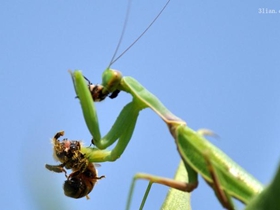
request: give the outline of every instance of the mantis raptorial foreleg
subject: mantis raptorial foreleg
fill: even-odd
[[[131,137],[140,111],[145,108],[150,108],[161,117],[168,127],[170,132],[174,139],[179,153],[187,171],[188,171],[189,183],[193,184],[197,182],[197,174],[201,175],[219,196],[225,194],[235,198],[246,204],[255,196],[261,192],[263,187],[259,182],[246,172],[220,150],[203,137],[203,133],[194,131],[187,126],[185,122],[173,114],[152,94],[133,78],[129,77],[122,77],[120,72],[108,68],[103,74],[102,83],[98,88],[102,95],[108,95],[117,90],[129,93],[132,97],[132,102],[128,103],[121,112],[108,134],[101,138],[96,111],[94,105],[94,101],[101,101],[97,98],[93,98],[82,74],[80,71],[75,71],[72,75],[77,96],[79,97],[81,104],[85,120],[89,130],[93,137],[95,146],[100,149],[104,149],[118,141],[112,151],[105,151],[94,148],[83,148],[82,151],[86,153],[91,162],[112,161],[120,157],[127,145]],[[205,158],[205,152],[207,152],[207,158],[211,160],[210,164],[206,163]],[[218,185],[215,180],[216,174],[220,177]],[[223,201],[227,202],[228,199],[219,198],[224,206]],[[209,170],[209,164],[214,170]]]

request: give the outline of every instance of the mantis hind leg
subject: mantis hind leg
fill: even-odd
[[[224,208],[228,209],[229,210],[235,210],[234,205],[230,196],[226,191],[221,188],[221,182],[222,176],[219,176],[216,169],[215,168],[214,164],[212,164],[210,156],[209,151],[205,151],[203,155],[205,159],[205,162],[211,177],[212,177],[213,182],[211,183],[206,181],[212,188],[214,191],[216,195],[216,196]],[[200,134],[200,135],[207,136],[217,137],[219,136],[212,131],[207,129],[200,129],[196,132]]]
[[[216,195],[216,196],[224,208],[228,209],[229,210],[233,210],[235,209],[234,205],[230,196],[226,191],[221,188],[221,184],[220,184],[222,177],[218,174],[216,169],[215,168],[214,164],[212,164],[211,160],[209,157],[209,153],[207,152],[205,152],[204,156],[207,167],[211,177],[212,177],[213,182],[211,183],[210,183],[206,181],[212,188],[214,191]]]

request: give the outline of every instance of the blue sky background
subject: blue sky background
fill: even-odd
[[[26,1],[1,1],[0,21],[1,29],[0,36],[1,60],[0,64],[1,86],[0,114],[1,136],[1,199],[0,203],[1,209],[92,209],[107,210],[124,208],[131,179],[136,172],[144,172],[173,178],[179,159],[174,143],[164,123],[151,110],[145,110],[141,113],[132,139],[123,155],[118,161],[111,163],[103,163],[99,170],[99,175],[106,175],[106,179],[100,180],[90,195],[91,200],[82,199],[76,200],[65,197],[61,188],[65,178],[63,174],[51,173],[44,168],[45,163],[54,164],[50,139],[57,131],[64,129],[66,133],[65,137],[82,141],[89,146],[91,137],[84,123],[79,103],[76,99],[71,80],[67,70],[81,69],[93,83],[100,83],[102,73],[111,59],[122,29],[127,4],[127,0],[83,1]],[[221,1],[194,1],[172,0],[169,6],[156,23],[134,47],[112,66],[126,75],[134,77],[153,93],[175,114],[186,121],[192,129],[208,128],[216,132],[222,138],[210,140],[263,183],[269,183],[279,162],[280,118],[280,61],[279,57],[280,41],[280,14],[259,14],[259,8],[275,9],[278,13],[280,6],[279,2],[250,1],[246,2],[240,1],[229,2]],[[164,4],[166,0],[154,1],[133,1],[126,33],[120,51],[124,50],[146,27]],[[129,95],[122,93],[117,99],[104,101],[97,106],[102,133],[107,132],[123,106],[131,100]],[[201,180],[199,187],[192,194],[192,209],[222,209],[210,188]],[[156,185],[152,189],[145,209],[158,209],[167,192],[167,188]],[[132,209],[137,209],[148,182],[141,181],[137,185]]]

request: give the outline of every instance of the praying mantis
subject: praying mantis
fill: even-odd
[[[119,71],[107,68],[103,73],[101,85],[96,85],[87,84],[85,79],[81,71],[75,71],[71,73],[77,95],[80,101],[84,117],[88,128],[93,138],[93,144],[98,148],[86,147],[81,150],[83,151],[91,162],[95,162],[114,161],[120,157],[124,151],[132,136],[140,110],[147,108],[152,109],[166,124],[174,140],[181,158],[188,173],[189,183],[179,182],[146,174],[139,174],[136,178],[146,179],[152,182],[166,185],[183,191],[190,192],[196,188],[198,184],[197,179],[197,174],[201,175],[215,192],[218,199],[225,208],[230,209],[234,209],[230,197],[233,197],[246,204],[263,190],[263,186],[234,162],[224,153],[204,138],[204,135],[210,134],[204,130],[196,132],[187,126],[185,122],[170,112],[154,95],[144,88],[141,84],[131,77],[123,77]],[[129,93],[132,97],[132,101],[125,106],[118,117],[111,130],[101,139],[96,110],[93,102],[102,100],[107,96],[114,98],[121,91]],[[110,151],[104,150],[117,141],[116,146]]]
[[[174,115],[152,94],[147,90],[137,81],[130,77],[122,77],[121,73],[115,70],[109,68],[104,71],[102,78],[102,84],[99,86],[94,86],[87,84],[81,72],[77,71],[71,73],[77,95],[80,100],[85,120],[89,130],[93,138],[93,144],[97,147],[83,147],[82,150],[87,156],[91,162],[95,162],[114,161],[121,156],[132,136],[139,113],[144,109],[149,108],[153,110],[166,124],[173,138],[179,154],[188,173],[189,179],[189,183],[175,182],[161,178],[154,179],[156,177],[145,174],[139,174],[136,178],[142,178],[157,183],[165,184],[171,187],[190,192],[197,187],[197,175],[200,174],[215,192],[218,199],[225,208],[230,209],[234,208],[231,202],[231,196],[247,204],[264,189],[259,182],[249,175],[221,151],[206,140],[203,136],[208,134],[206,130],[195,131],[188,127],[184,121]],[[99,101],[104,99],[108,96],[114,98],[120,91],[125,92],[132,96],[132,101],[125,106],[110,131],[102,139],[99,129],[99,125],[96,112],[94,105],[94,101]],[[110,151],[104,150],[117,141],[116,146]]]
[[[255,209],[259,204],[268,209],[278,209],[275,196],[279,191],[279,170],[272,184],[267,187],[265,191],[262,185],[220,150],[204,138],[205,135],[212,135],[211,131],[207,130],[200,130],[196,132],[187,126],[185,122],[170,112],[154,95],[144,88],[141,84],[131,77],[122,77],[121,72],[111,69],[106,69],[103,74],[101,85],[97,85],[87,84],[81,71],[74,71],[71,75],[73,80],[76,93],[80,101],[84,117],[88,128],[93,138],[92,143],[97,147],[83,147],[82,150],[91,162],[95,162],[114,161],[121,156],[130,140],[140,111],[146,108],[152,109],[166,124],[170,132],[173,137],[184,166],[188,173],[188,183],[173,180],[146,174],[137,174],[134,179],[144,179],[148,180],[152,183],[159,183],[182,191],[191,192],[197,187],[197,175],[200,174],[214,191],[218,199],[224,208],[229,209],[235,209],[230,197],[238,199],[245,204],[249,204],[248,210]],[[132,101],[125,106],[118,117],[111,130],[102,138],[100,134],[98,121],[94,101],[104,100],[108,96],[112,98],[116,98],[120,91],[129,93],[132,97]],[[110,151],[104,150],[117,141],[116,146]],[[130,206],[128,202],[127,209]],[[253,204],[249,203],[253,200]],[[266,207],[270,204],[270,208]],[[271,206],[272,200],[274,202]]]

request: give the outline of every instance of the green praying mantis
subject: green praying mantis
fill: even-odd
[[[234,209],[230,196],[235,198],[246,204],[248,204],[252,198],[260,193],[263,189],[262,185],[220,150],[203,137],[210,132],[203,130],[197,132],[188,127],[185,122],[173,114],[161,103],[159,99],[142,86],[139,82],[130,77],[122,77],[121,72],[111,69],[106,69],[103,74],[102,79],[102,85],[97,85],[87,84],[85,79],[81,71],[75,71],[71,73],[77,95],[80,101],[84,117],[88,128],[93,138],[92,143],[97,147],[85,147],[81,149],[87,156],[91,162],[115,161],[121,156],[130,140],[134,130],[138,116],[140,111],[146,108],[152,109],[166,124],[170,132],[174,139],[179,154],[188,173],[189,183],[176,181],[160,177],[156,177],[148,174],[137,174],[136,179],[146,179],[154,183],[162,184],[182,191],[189,192],[193,191],[198,185],[198,174],[200,174],[214,191],[218,199],[225,208],[230,209]],[[126,92],[132,96],[132,101],[125,106],[117,118],[110,131],[102,138],[100,133],[96,110],[93,102],[102,100],[107,96],[114,98],[121,91]],[[104,150],[117,141],[116,146],[110,151]]]
[[[90,162],[96,162],[115,161],[122,155],[132,137],[140,111],[150,107],[166,124],[173,138],[179,154],[182,160],[179,173],[187,172],[188,182],[174,180],[147,174],[137,174],[134,179],[131,190],[132,192],[135,180],[140,179],[145,179],[150,181],[150,183],[158,183],[186,192],[192,192],[198,185],[198,174],[200,174],[213,190],[223,207],[227,209],[235,209],[231,199],[234,198],[246,204],[251,205],[252,200],[259,200],[258,197],[263,193],[264,186],[260,183],[238,165],[219,149],[210,143],[204,136],[214,134],[207,130],[195,131],[188,127],[185,121],[171,113],[160,101],[160,100],[146,89],[137,81],[131,77],[123,77],[121,73],[108,67],[103,73],[101,85],[92,85],[87,78],[84,77],[81,71],[70,72],[72,77],[76,94],[80,101],[85,121],[90,132],[93,138],[92,142],[94,147],[82,147],[82,151]],[[121,91],[132,95],[132,100],[123,108],[109,132],[103,137],[101,137],[95,103],[103,100],[107,97],[116,98]],[[105,149],[117,142],[114,148],[110,151]],[[128,199],[127,209],[129,209],[131,198]]]

